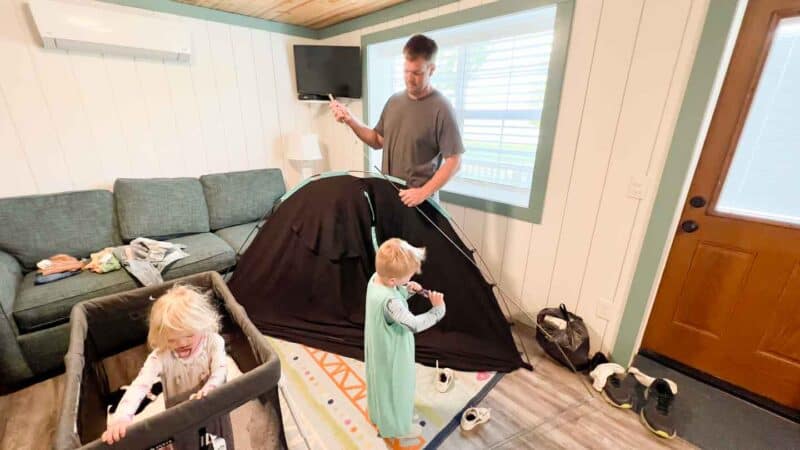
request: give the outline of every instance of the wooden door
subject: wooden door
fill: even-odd
[[[800,0],[750,0],[686,203],[643,340],[642,347],[792,408],[800,408]]]

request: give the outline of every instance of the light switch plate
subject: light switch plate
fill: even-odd
[[[596,308],[596,316],[600,318],[605,320],[610,321],[614,313],[614,306],[613,302],[607,299],[603,298],[599,298]]]
[[[647,177],[641,176],[632,176],[630,182],[628,189],[628,196],[632,198],[639,199],[643,199],[647,196],[648,186],[648,181]]]

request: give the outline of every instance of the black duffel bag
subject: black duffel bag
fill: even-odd
[[[544,308],[538,313],[537,318],[536,340],[543,350],[551,357],[566,367],[581,371],[587,369],[590,363],[589,354],[589,335],[588,330],[582,318],[568,311],[563,303],[557,308]],[[545,320],[548,316],[563,320],[567,324],[563,329],[551,321]]]

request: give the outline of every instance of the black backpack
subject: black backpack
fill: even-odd
[[[576,371],[582,371],[588,368],[590,364],[589,353],[589,334],[586,326],[582,318],[568,311],[563,303],[557,308],[545,308],[538,313],[537,318],[536,340],[543,350],[551,357],[563,365],[570,368],[570,362]],[[566,327],[563,329],[544,319],[549,316],[558,318],[566,321]]]

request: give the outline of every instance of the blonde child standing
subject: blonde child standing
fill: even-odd
[[[140,403],[156,382],[161,381],[164,387],[165,403],[167,409],[187,399],[201,399],[214,389],[225,383],[227,375],[227,363],[224,339],[219,335],[220,317],[208,298],[190,286],[176,285],[155,301],[149,315],[148,343],[152,350],[139,373],[126,392],[113,415],[109,418],[108,426],[101,439],[110,445],[125,437],[126,432]],[[225,438],[228,450],[233,448],[232,431],[229,416],[225,414],[212,423],[207,424],[207,432]],[[187,433],[186,436],[174,436],[175,448],[197,444],[197,433]]]
[[[444,294],[431,291],[428,296],[433,306],[428,312],[415,316],[408,309],[408,299],[423,289],[419,284],[410,280],[413,275],[420,272],[421,265],[425,258],[425,249],[414,247],[402,239],[392,238],[381,245],[376,254],[376,272],[369,280],[366,297],[365,333],[365,367],[367,382],[368,411],[370,419],[377,427],[381,436],[385,438],[411,438],[421,435],[421,428],[412,422],[415,385],[415,343],[414,334],[430,328],[445,316]]]

